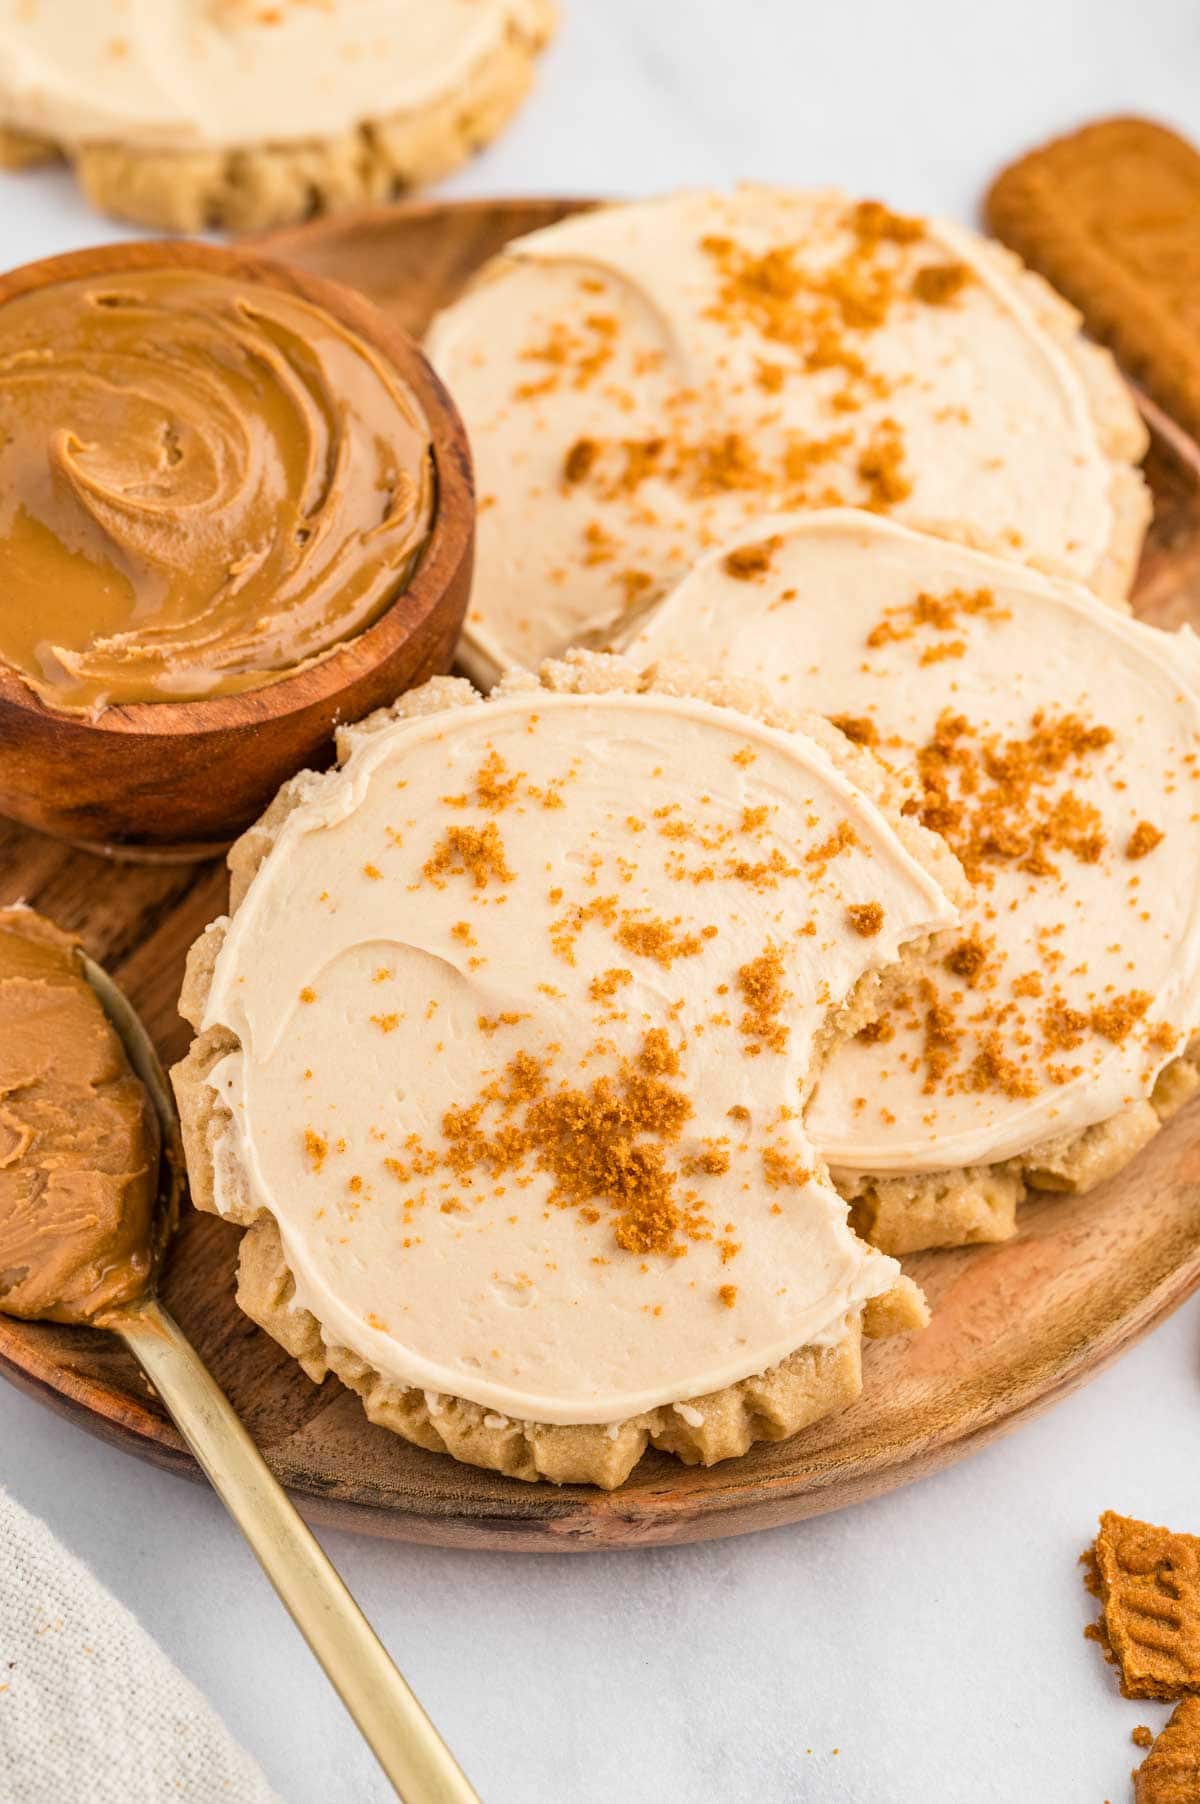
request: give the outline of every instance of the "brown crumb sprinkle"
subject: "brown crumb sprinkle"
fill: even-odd
[[[778,1018],[791,994],[784,985],[784,962],[781,948],[769,942],[760,956],[740,967],[737,974],[737,982],[746,1006],[738,1027],[748,1042],[744,1050],[749,1057],[764,1051],[783,1052],[788,1039],[790,1028]]]
[[[972,592],[954,589],[939,597],[921,590],[912,602],[885,609],[883,616],[867,635],[866,645],[874,650],[891,643],[901,643],[912,639],[919,631],[950,632],[965,618],[983,616],[995,622],[1011,619],[1011,611],[998,605],[991,590],[982,588]],[[925,653],[922,662],[934,661]]]
[[[843,819],[825,840],[810,849],[805,856],[805,863],[823,866],[846,851],[859,843],[855,832],[849,821]]]
[[[771,1189],[794,1187],[802,1188],[813,1180],[814,1174],[811,1169],[803,1165],[798,1158],[781,1147],[768,1145],[762,1149],[761,1158],[764,1178]]]
[[[1131,1740],[1138,1748],[1147,1749],[1153,1744],[1154,1738],[1153,1732],[1147,1725],[1138,1725],[1131,1731]]]
[[[504,1011],[493,1017],[489,1017],[481,1013],[477,1016],[477,1025],[480,1031],[489,1036],[498,1031],[501,1026],[515,1026],[522,1020],[527,1018],[524,1014],[514,1011]]]
[[[884,910],[880,903],[873,901],[864,903],[849,905],[846,910],[847,919],[853,931],[863,937],[874,937],[881,931],[884,921]]]
[[[1129,860],[1138,860],[1146,856],[1160,844],[1164,837],[1164,832],[1148,821],[1142,820],[1135,827],[1126,844],[1125,855]]]
[[[583,437],[573,443],[566,454],[563,465],[563,479],[567,484],[574,485],[586,479],[595,462],[599,447],[594,439]]]
[[[1058,872],[1049,852],[1069,852],[1082,863],[1097,863],[1106,843],[1098,810],[1067,789],[1052,797],[1046,793],[1070,764],[1082,769],[1085,760],[1112,743],[1112,731],[1103,725],[1093,725],[1072,714],[1054,717],[1041,710],[1034,713],[1027,738],[977,742],[975,730],[965,717],[946,709],[938,719],[932,738],[917,753],[918,776],[925,795],[919,812],[922,824],[946,838],[973,883],[989,883],[989,865],[1011,861],[1030,875],[1054,877]]]
[[[890,417],[882,420],[872,439],[860,454],[855,468],[866,489],[865,507],[872,511],[883,511],[908,498],[912,491],[912,484],[904,473],[904,446],[898,423]]]
[[[930,264],[918,269],[913,278],[912,293],[917,300],[932,306],[945,306],[951,304],[966,286],[973,280],[973,271],[961,261],[942,264]]]
[[[758,579],[770,571],[773,554],[782,542],[777,536],[767,540],[738,547],[731,551],[723,558],[721,566],[725,573],[736,580],[746,581]]]
[[[879,742],[879,734],[874,722],[867,717],[840,715],[831,717],[831,724],[854,743],[869,747],[877,746]]]
[[[510,775],[507,764],[499,752],[492,748],[482,763],[476,775],[476,799],[479,806],[489,812],[502,812],[514,799],[525,772],[518,772]]]
[[[669,1145],[677,1140],[693,1111],[688,1097],[671,1081],[679,1074],[679,1060],[664,1029],[648,1031],[636,1059],[623,1059],[617,1076],[600,1076],[584,1089],[564,1083],[550,1090],[545,1065],[525,1052],[515,1055],[501,1080],[485,1087],[477,1103],[445,1112],[441,1128],[450,1144],[446,1162],[464,1184],[479,1170],[493,1177],[530,1161],[555,1181],[548,1201],[557,1206],[579,1208],[587,1221],[600,1219],[594,1205],[604,1202],[614,1213],[614,1236],[620,1248],[638,1254],[675,1252],[681,1235],[708,1234],[696,1212],[676,1192],[676,1176],[666,1156]],[[502,1122],[490,1133],[483,1125],[488,1108],[498,1108]]]
[[[607,1003],[612,1001],[618,989],[632,982],[634,977],[628,968],[611,967],[603,973],[592,978],[589,985],[589,996],[594,1002]]]
[[[424,875],[443,888],[440,879],[447,876],[468,875],[476,889],[486,888],[493,878],[502,883],[514,881],[514,874],[507,862],[502,839],[494,822],[488,822],[484,827],[454,826],[448,828],[438,846],[423,867]]]
[[[669,922],[660,919],[640,920],[627,914],[622,919],[614,935],[623,949],[636,955],[648,958],[668,967],[678,958],[695,956],[702,950],[702,938],[691,932],[678,933],[679,920]]]
[[[1116,1044],[1122,1043],[1148,1010],[1153,999],[1146,991],[1130,991],[1092,1009],[1089,1021],[1094,1032]]]
[[[962,939],[943,959],[944,967],[963,979],[969,986],[973,986],[987,962],[987,952],[982,943],[975,937]]]

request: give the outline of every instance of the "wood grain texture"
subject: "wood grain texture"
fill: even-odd
[[[470,1547],[563,1550],[670,1543],[757,1530],[841,1507],[939,1469],[1051,1405],[1120,1354],[1200,1284],[1200,1149],[1196,1110],[1184,1110],[1125,1174],[1088,1197],[1038,1200],[1023,1210],[1019,1237],[1000,1246],[919,1255],[906,1262],[934,1303],[934,1321],[921,1336],[867,1345],[864,1395],[854,1407],[779,1445],[760,1445],[744,1458],[703,1471],[651,1453],[616,1493],[519,1483],[421,1451],[367,1423],[357,1400],[332,1379],[316,1388],[232,1301],[237,1230],[211,1217],[187,1213],[164,1278],[165,1301],[208,1360],[277,1472],[312,1519],[414,1541]],[[183,1053],[188,1032],[174,1011],[184,953],[193,936],[225,905],[224,866],[114,867],[16,826],[0,824],[0,902],[22,895],[81,935],[141,1008],[167,1063]],[[510,236],[563,216],[573,203],[523,201],[386,210],[278,234],[269,247],[315,273],[356,281],[414,332]],[[196,1476],[192,1461],[121,1347],[97,1333],[0,1320],[0,1368],[25,1388],[99,1434],[168,1468]],[[1161,624],[1200,623],[1200,450],[1148,406],[1155,439],[1148,467],[1158,504],[1139,578],[1137,610]]]
[[[437,505],[431,536],[413,580],[372,626],[324,658],[260,689],[171,705],[137,703],[111,707],[94,720],[52,710],[12,672],[0,668],[0,813],[55,835],[94,847],[156,852],[176,847],[221,847],[257,817],[283,780],[297,769],[328,757],[333,724],[365,714],[405,689],[449,668],[469,594],[474,536],[473,485],[465,432],[453,402],[394,313],[383,314],[359,294],[300,270],[276,265],[255,252],[175,242],[107,246],[39,261],[0,277],[0,304],[50,284],[83,276],[122,275],[165,266],[193,268],[291,292],[332,314],[394,364],[419,400],[430,424],[437,472]]]

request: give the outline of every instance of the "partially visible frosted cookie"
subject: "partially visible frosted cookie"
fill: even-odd
[[[1077,314],[1002,247],[945,222],[905,217],[834,191],[741,187],[731,192],[691,192],[584,213],[514,242],[432,326],[428,349],[469,425],[480,494],[477,577],[464,646],[470,668],[481,680],[621,626],[682,578],[698,554],[769,509],[857,505],[1068,574],[1118,602],[1127,593],[1149,509],[1135,462],[1144,452],[1144,432],[1110,358],[1079,338]]]
[[[1120,1167],[1198,1083],[1192,1043],[1200,1024],[1200,648],[1190,630],[1169,634],[1100,606],[1082,589],[852,511],[762,519],[754,534],[703,560],[629,646],[639,660],[683,655],[724,673],[761,680],[781,704],[823,709],[847,733],[912,778],[917,817],[945,836],[973,883],[960,928],[936,942],[915,981],[907,974],[880,1020],[837,1054],[824,1073],[807,1124],[874,1239],[893,1250],[1005,1236],[1025,1185],[1085,1190]]]
[[[509,684],[485,703],[465,682],[441,679],[346,734],[340,770],[297,778],[233,852],[233,911],[194,947],[183,1005],[200,1035],[176,1077],[195,1201],[247,1226],[238,1299],[316,1378],[331,1368],[361,1393],[370,1418],[416,1442],[521,1477],[618,1484],[649,1442],[705,1464],[784,1436],[858,1395],[860,1336],[920,1324],[924,1305],[894,1262],[860,1241],[802,1126],[803,1103],[829,1047],[871,1017],[879,974],[956,915],[939,879],[959,880],[941,842],[892,810],[882,769],[817,719],[806,733],[730,689],[660,677],[653,688],[621,661],[591,656]]]
[[[538,52],[555,27],[556,0],[338,0],[334,6],[303,0],[154,0],[154,4],[122,9],[85,0],[56,0],[40,5],[6,7],[0,20],[0,165],[19,166],[61,154],[68,158],[90,199],[103,210],[158,228],[192,231],[214,226],[255,230],[339,207],[381,200],[447,173],[499,132],[526,94]]]

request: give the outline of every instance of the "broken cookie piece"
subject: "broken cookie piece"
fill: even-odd
[[[1120,1690],[1125,1697],[1173,1700],[1184,1694],[1200,1694],[1200,1537],[1179,1533],[1107,1512],[1100,1517],[1100,1532],[1084,1560],[1088,1568],[1088,1587],[1102,1602],[1101,1618],[1086,1632],[1102,1646],[1106,1659],[1120,1668]],[[1200,1790],[1177,1795],[1200,1798]]]
[[[1179,1704],[1143,1762],[1133,1775],[1135,1804],[1195,1804],[1200,1797],[1200,1697],[1187,1697]]]

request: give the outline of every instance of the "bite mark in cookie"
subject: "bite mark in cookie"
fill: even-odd
[[[1024,1184],[1086,1189],[1133,1154],[1190,1086],[1188,1046],[1200,1025],[1200,924],[1193,891],[1200,878],[1200,658],[1190,634],[1168,634],[1098,606],[1087,592],[975,552],[845,510],[760,518],[752,531],[776,541],[769,578],[750,586],[729,577],[730,545],[707,555],[629,643],[637,659],[683,656],[764,683],[781,703],[824,708],[854,743],[865,744],[912,782],[911,815],[948,842],[972,882],[960,929],[936,942],[920,970],[889,989],[879,1018],[827,1066],[809,1116],[809,1129],[857,1205],[859,1222],[891,1250],[1007,1234]],[[1167,860],[1182,860],[1183,882],[1162,882]]]
[[[178,1077],[197,1199],[255,1228],[270,1280],[251,1288],[274,1333],[281,1268],[308,1369],[354,1370],[399,1431],[427,1437],[452,1402],[477,1458],[529,1476],[564,1472],[553,1428],[602,1456],[588,1475],[609,1483],[618,1442],[631,1464],[647,1439],[705,1460],[742,1450],[763,1385],[780,1386],[760,1432],[776,1432],[814,1406],[810,1352],[852,1348],[864,1322],[895,1323],[895,1307],[867,1309],[897,1285],[897,1267],[859,1243],[802,1130],[803,1100],[832,1038],[865,1018],[879,971],[954,912],[922,858],[942,869],[939,845],[871,799],[883,776],[815,722],[816,739],[724,704],[705,685],[646,681],[615,660],[581,659],[480,702],[465,684],[436,683],[350,735],[343,769],[305,780],[235,855],[235,913],[198,947],[186,1005],[203,1032]],[[883,917],[866,937],[845,916],[860,900]]]

